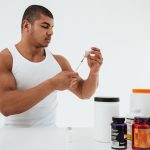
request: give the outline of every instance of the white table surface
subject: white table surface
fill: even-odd
[[[111,148],[110,143],[104,143],[96,142],[94,139],[94,129],[92,128],[73,128],[71,133],[66,129],[68,128],[0,128],[0,150],[110,150]]]

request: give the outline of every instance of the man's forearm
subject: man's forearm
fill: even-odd
[[[84,81],[82,85],[82,95],[83,99],[86,99],[91,97],[95,92],[98,86],[99,82],[99,73],[94,74],[90,72],[90,73],[87,79],[85,80]]]
[[[50,85],[52,85],[50,80],[48,80],[33,88],[25,90],[11,90],[3,93],[0,98],[1,100],[0,99],[1,112],[6,116],[12,115],[14,114],[18,114],[23,112],[29,109],[35,105],[48,95],[54,91],[53,87]]]

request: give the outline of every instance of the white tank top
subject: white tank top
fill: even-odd
[[[61,69],[59,65],[49,50],[45,50],[45,52],[46,56],[44,60],[40,62],[32,62],[28,60],[19,53],[15,46],[13,46],[9,48],[9,50],[13,59],[12,72],[16,80],[17,85],[17,89],[28,89],[36,86],[46,80],[54,76],[59,73]],[[30,127],[49,126],[55,126],[56,111],[57,105],[58,103],[56,98],[57,96],[57,91],[54,91],[37,104],[28,110],[22,113],[5,117],[5,121],[4,125],[6,126],[23,127]]]

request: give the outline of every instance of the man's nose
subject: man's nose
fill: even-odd
[[[53,35],[53,29],[48,29],[47,32],[48,35]]]

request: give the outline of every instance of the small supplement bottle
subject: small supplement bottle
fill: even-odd
[[[150,127],[147,122],[148,120],[148,118],[142,117],[135,117],[134,120],[134,122],[132,126],[132,146],[133,150],[149,150],[150,148]]]
[[[128,149],[132,149],[132,125],[134,122],[134,118],[137,116],[143,117],[144,116],[141,112],[140,109],[133,109],[126,117],[127,131],[127,147]]]
[[[127,126],[125,122],[125,118],[123,117],[112,117],[113,122],[111,124],[111,148],[114,149],[119,149],[119,150],[123,149],[127,149]]]

